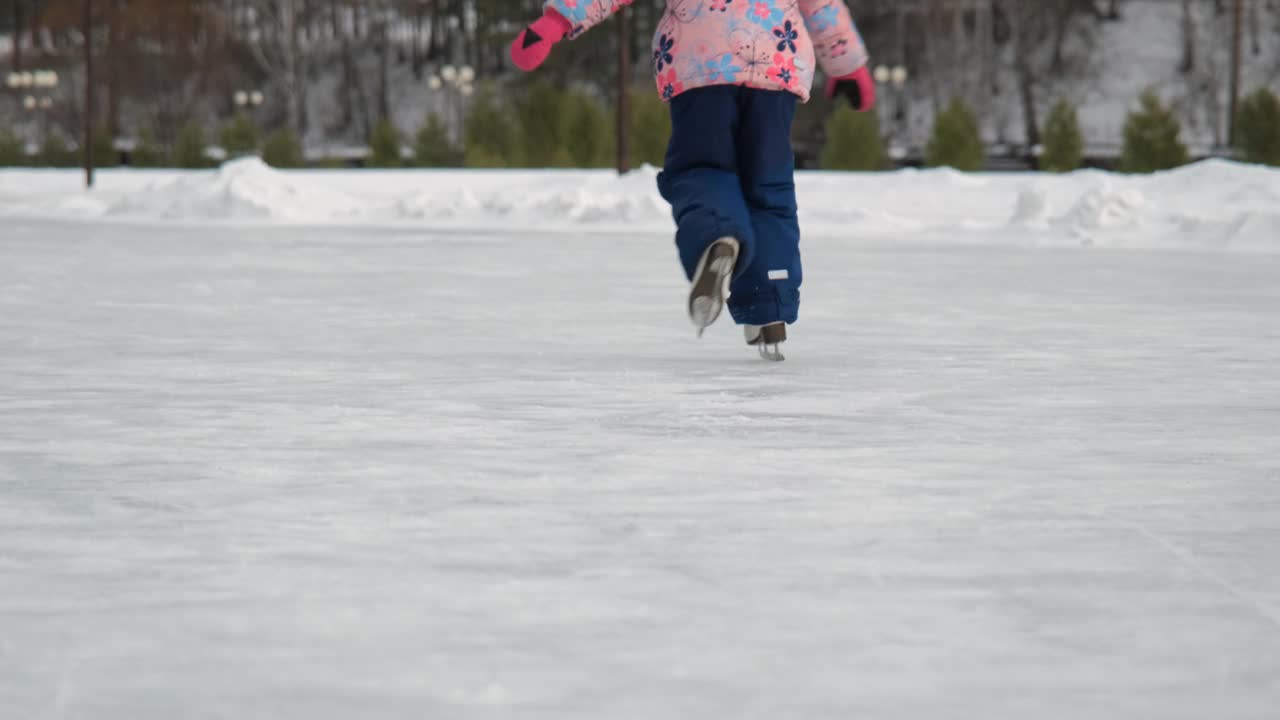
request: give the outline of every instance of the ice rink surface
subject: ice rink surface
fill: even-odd
[[[806,239],[805,301],[782,365],[760,362],[726,319],[698,342],[682,313],[683,287],[669,235],[344,229],[192,227],[7,220],[0,238],[0,706],[6,719],[332,718],[1037,718],[1274,719],[1280,690],[1280,255],[1187,250],[952,244],[944,236],[848,242],[831,234]]]

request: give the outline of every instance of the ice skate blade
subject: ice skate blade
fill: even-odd
[[[762,343],[757,345],[758,352],[761,358],[767,361],[776,362],[780,362],[785,361],[786,357],[782,354],[778,345],[767,345]]]
[[[748,324],[744,326],[744,334],[748,345],[756,347],[761,358],[769,361],[778,362],[785,360],[785,356],[780,352],[780,346],[787,338],[786,325],[780,321],[762,326]]]
[[[708,327],[717,319],[723,308],[723,303],[713,296],[695,297],[691,303],[691,319],[697,331],[697,335],[700,339]]]

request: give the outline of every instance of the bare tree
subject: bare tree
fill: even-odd
[[[250,5],[256,19],[255,32],[250,38],[249,45],[255,59],[283,97],[287,126],[296,135],[301,136],[306,124],[307,62],[300,40],[300,28],[302,17],[301,0],[251,0]]]
[[[1198,29],[1194,9],[1194,0],[1182,0],[1182,37],[1183,43],[1182,57],[1178,70],[1185,75],[1193,73],[1196,67],[1197,45],[1197,37]]]
[[[12,15],[13,27],[12,68],[15,72],[23,69],[22,56],[22,46],[25,29],[24,24],[26,0],[13,0]]]
[[[1248,8],[1249,18],[1248,22],[1250,34],[1251,48],[1251,53],[1256,56],[1261,55],[1262,51],[1261,36],[1260,3],[1256,1],[1248,3]]]
[[[1016,80],[1026,140],[1031,146],[1040,143],[1039,109],[1053,100],[1052,93],[1060,90],[1074,78],[1082,75],[1083,65],[1090,61],[1093,39],[1093,23],[1080,21],[1094,17],[1096,9],[1089,0],[1043,0],[1034,4],[1016,0],[1005,0],[998,6],[1008,26],[1012,70]],[[1068,40],[1074,36],[1078,41],[1069,49]]]

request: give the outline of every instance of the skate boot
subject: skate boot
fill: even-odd
[[[779,348],[780,344],[787,339],[786,326],[785,322],[775,322],[763,326],[753,325],[745,325],[744,330],[747,344],[757,348],[761,357],[767,360],[778,362],[785,360]]]
[[[698,264],[692,280],[688,303],[689,316],[700,338],[707,327],[714,323],[722,311],[730,293],[729,289],[740,248],[739,241],[731,237],[724,237],[712,243],[704,253]]]

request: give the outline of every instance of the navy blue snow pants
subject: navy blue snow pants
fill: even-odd
[[[742,247],[727,307],[737,324],[793,323],[797,320],[802,276],[791,132],[798,97],[790,93],[728,85],[703,87],[684,92],[671,100],[672,135],[658,184],[660,193],[671,204],[678,227],[676,241],[681,262],[690,280],[704,251],[714,241],[727,235],[738,239]]]

